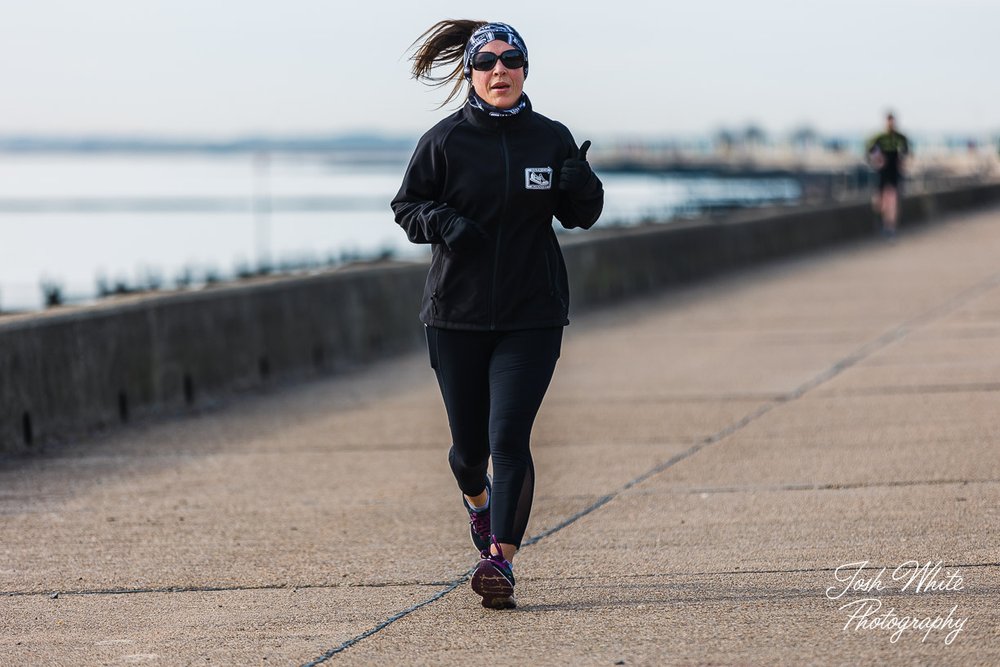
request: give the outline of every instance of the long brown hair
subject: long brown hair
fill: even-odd
[[[419,45],[410,59],[413,63],[411,71],[414,78],[431,86],[439,87],[455,82],[448,96],[440,106],[442,107],[460,96],[466,83],[464,75],[464,56],[466,44],[476,29],[486,24],[485,21],[451,19],[438,22],[419,36],[411,45],[411,49]],[[455,65],[446,75],[434,75],[431,71],[440,66],[453,64]]]

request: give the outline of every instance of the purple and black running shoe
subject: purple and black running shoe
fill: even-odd
[[[490,502],[485,508],[480,511],[473,509],[463,494],[463,503],[469,515],[470,521],[470,531],[473,544],[480,553],[489,549],[491,532],[491,525]],[[491,498],[492,493],[491,480],[487,476],[486,483],[486,490]]]
[[[472,576],[471,585],[473,591],[482,597],[482,606],[491,609],[512,609],[516,607],[516,601],[514,595],[514,588],[515,580],[512,571],[512,564],[504,558],[494,535],[492,541],[500,555],[492,555],[487,548],[481,553],[482,557]]]

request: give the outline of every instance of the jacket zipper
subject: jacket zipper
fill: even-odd
[[[496,326],[496,292],[502,228],[502,223],[504,219],[509,198],[510,180],[510,164],[505,132],[501,130],[500,135],[501,152],[504,162],[505,185],[503,203],[498,221],[495,245],[492,282],[490,288],[490,329],[494,330]]]

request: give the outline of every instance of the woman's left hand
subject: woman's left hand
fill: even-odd
[[[586,160],[586,154],[591,144],[591,140],[587,140],[581,145],[578,157],[574,158],[567,158],[564,162],[560,174],[559,185],[559,189],[569,191],[576,191],[582,189],[589,181],[593,172],[589,164]]]

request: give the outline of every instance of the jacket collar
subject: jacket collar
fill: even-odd
[[[485,112],[473,107],[466,101],[461,111],[466,120],[478,128],[490,131],[499,131],[516,128],[524,124],[533,113],[530,100],[525,96],[526,106],[521,112],[513,116],[494,117]]]

